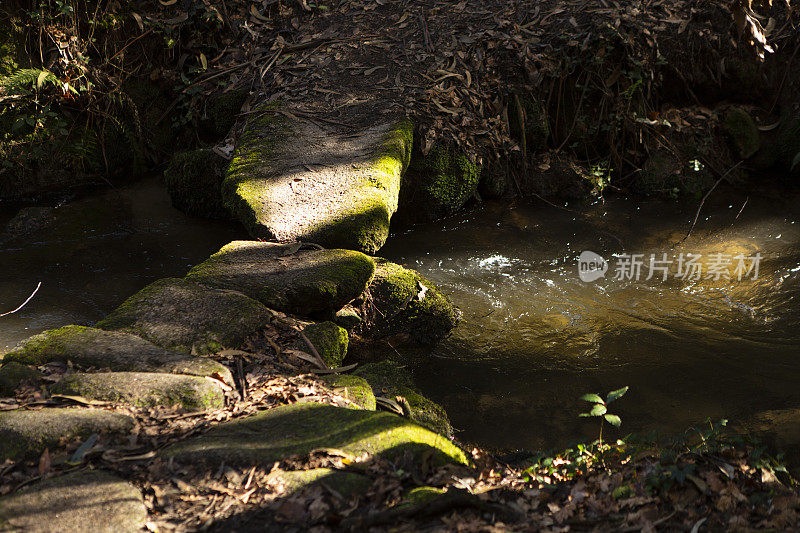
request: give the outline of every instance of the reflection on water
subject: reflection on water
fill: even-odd
[[[708,417],[736,420],[764,410],[800,406],[800,310],[794,301],[800,294],[800,235],[798,202],[750,198],[745,210],[736,218],[745,197],[721,193],[708,201],[690,238],[675,246],[685,235],[698,204],[612,200],[572,213],[537,203],[510,206],[493,204],[441,226],[417,228],[392,238],[381,254],[419,271],[446,292],[464,312],[464,321],[415,371],[420,388],[446,408],[463,440],[497,448],[543,448],[597,436],[597,420],[579,419],[582,393],[610,391],[628,384],[632,389],[618,405],[625,432],[661,429],[679,431]],[[758,280],[689,280],[676,277],[674,264],[665,282],[660,272],[648,281],[645,267],[639,280],[614,280],[615,254],[653,255],[701,254],[704,273],[709,270],[710,254],[761,255]],[[610,262],[604,278],[587,284],[578,277],[577,258],[583,250],[592,250]]]
[[[20,340],[46,329],[69,324],[89,325],[98,320],[129,296],[150,282],[163,277],[184,275],[188,268],[204,259],[224,244],[242,236],[243,231],[230,223],[210,221],[187,216],[173,208],[163,187],[156,178],[147,178],[134,184],[107,191],[55,208],[51,224],[29,235],[0,243],[0,313],[18,307],[41,280],[42,287],[30,303],[18,313],[0,318],[0,353],[13,347]],[[4,221],[14,214],[4,213]]]

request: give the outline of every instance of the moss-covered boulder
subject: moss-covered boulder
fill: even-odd
[[[197,149],[180,153],[174,156],[164,173],[166,189],[170,196],[174,207],[188,214],[200,217],[218,219],[229,219],[231,215],[223,204],[221,194],[221,185],[228,162],[210,149]]]
[[[724,129],[736,151],[737,155],[743,159],[751,158],[759,149],[761,144],[759,130],[753,119],[745,109],[738,107],[731,109],[726,113],[723,124]]]
[[[118,404],[141,407],[170,406],[177,405],[189,411],[222,408],[225,399],[223,389],[212,380],[194,376],[153,373],[123,372],[86,374],[82,373],[71,374],[64,377],[50,388],[51,393],[58,394],[79,396],[93,400],[106,401]]]
[[[15,460],[36,458],[48,447],[52,452],[64,443],[77,438],[86,438],[95,433],[104,434],[127,435],[134,427],[134,421],[130,416],[99,409],[88,409],[49,408],[38,410],[19,410],[0,412],[0,460],[11,459]]]
[[[374,411],[376,408],[376,400],[371,386],[367,380],[359,376],[348,374],[333,374],[322,377],[322,381],[336,393],[346,398],[361,408]]]
[[[435,145],[426,156],[420,155],[413,160],[408,174],[404,179],[401,194],[401,203],[402,217],[404,221],[434,220],[451,214],[461,208],[477,189],[481,174],[479,166],[457,150]]]
[[[441,464],[449,462],[468,463],[466,455],[446,438],[402,417],[382,412],[348,409],[313,403],[304,403],[277,407],[246,418],[220,424],[203,435],[177,443],[165,449],[163,455],[181,462],[201,463],[213,467],[220,464],[249,466],[255,464],[268,465],[294,454],[305,455],[317,448],[334,448],[354,455],[369,454],[379,455],[388,459],[399,458],[409,452],[415,457],[432,452],[434,463]]]
[[[147,512],[140,490],[132,484],[104,471],[84,470],[41,481],[0,499],[0,531],[23,531],[33,533],[65,532],[82,533],[132,533],[142,531],[147,518]]]
[[[243,222],[254,237],[283,241],[295,240],[319,243],[327,247],[344,248],[373,253],[381,247],[388,236],[390,218],[397,209],[401,178],[409,162],[412,145],[413,127],[408,120],[400,119],[380,124],[358,131],[324,128],[314,123],[290,119],[279,113],[281,104],[272,104],[261,108],[261,118],[251,121],[240,140],[223,185],[223,197],[230,211]]]
[[[303,328],[302,333],[314,347],[322,359],[329,367],[334,368],[340,366],[346,355],[349,341],[349,336],[347,330],[330,321],[308,324]],[[298,342],[298,349],[305,351],[309,351],[310,349],[304,339],[301,338]]]
[[[363,321],[358,311],[353,306],[346,306],[336,312],[333,319],[335,323],[349,331],[355,328],[363,322]]]
[[[69,362],[81,368],[91,367],[116,371],[158,372],[204,376],[214,376],[233,386],[233,380],[229,369],[220,363],[208,358],[189,356],[162,348],[137,336],[119,331],[111,331],[81,326],[71,325],[43,332],[25,340],[3,356],[4,366],[13,362],[31,365],[41,365],[53,362]]]
[[[275,491],[283,495],[290,495],[311,486],[323,483],[345,498],[351,498],[366,492],[372,484],[372,480],[368,477],[356,473],[326,468],[314,468],[309,470],[288,471],[280,470],[273,470],[267,477],[267,481]]]
[[[376,269],[374,277],[368,288],[371,297],[368,301],[367,316],[363,324],[356,328],[357,332],[367,337],[378,338],[400,334],[408,335],[412,342],[424,344],[434,343],[442,338],[457,325],[460,318],[460,311],[431,283],[415,271],[380,258],[375,258]]]
[[[370,384],[375,395],[391,398],[402,395],[407,401],[411,411],[411,418],[416,422],[449,438],[453,436],[453,430],[446,412],[443,407],[420,394],[415,387],[411,375],[403,366],[396,362],[387,360],[379,363],[369,363],[358,368],[352,373],[356,376],[363,378]]]
[[[300,315],[307,315],[318,312],[333,312],[360,295],[372,278],[375,267],[372,259],[362,253],[350,250],[336,250],[302,249],[297,246],[255,241],[235,241],[226,245],[204,262],[192,268],[185,279],[213,288],[239,291],[261,302],[271,308]]]
[[[173,350],[201,355],[219,351],[224,348],[239,348],[248,337],[259,330],[270,320],[271,312],[260,303],[238,292],[206,288],[182,279],[164,278],[151,284],[132,296],[104,319],[96,324],[98,328],[125,332],[140,336],[159,346]]]
[[[4,360],[0,368],[0,397],[8,397],[12,396],[17,388],[21,385],[28,383],[32,384],[37,382],[41,376],[40,372],[29,366],[14,362],[8,362]]]

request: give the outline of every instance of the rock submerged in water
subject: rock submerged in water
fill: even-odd
[[[207,260],[191,269],[185,279],[212,288],[239,291],[273,309],[305,316],[322,312],[334,312],[361,294],[373,276],[375,265],[370,257],[352,250],[303,249],[300,244],[291,245],[254,241],[234,241],[225,246]]]
[[[159,346],[177,351],[201,355],[217,352],[224,348],[236,348],[242,345],[248,337],[262,329],[273,314],[260,303],[238,292],[210,289],[182,279],[164,278],[149,285],[131,297],[104,319],[95,325],[101,329],[127,332],[141,337]]]
[[[77,438],[85,438],[94,433],[128,434],[134,426],[134,421],[130,416],[99,409],[46,408],[38,410],[17,410],[0,412],[0,460],[13,459],[36,458],[47,448],[54,450],[62,442]]]
[[[406,119],[397,119],[357,131],[341,131],[300,120],[291,120],[279,113],[284,106],[280,102],[261,107],[262,118],[251,121],[241,138],[223,185],[223,198],[230,211],[240,219],[254,237],[282,241],[304,241],[318,243],[328,247],[344,248],[373,253],[381,247],[388,236],[390,219],[397,209],[401,178],[409,163],[413,141],[413,125]]]
[[[36,483],[10,495],[0,498],[0,531],[23,531],[35,533],[61,532],[82,533],[121,533],[141,531],[147,519],[147,511],[140,491],[132,484],[104,471],[89,471],[83,470]]]
[[[0,371],[12,362],[34,365],[42,365],[52,362],[69,362],[82,368],[92,367],[117,371],[159,372],[203,376],[215,375],[230,385],[234,383],[228,368],[213,359],[192,356],[167,350],[134,335],[118,331],[111,331],[81,326],[70,325],[40,333],[23,341],[11,351],[5,354]]]
[[[172,406],[177,405],[188,411],[223,408],[225,401],[223,389],[212,380],[199,377],[168,374],[129,372],[111,372],[88,374],[78,373],[65,376],[50,388],[50,393],[79,396],[90,399],[140,407]]]
[[[371,338],[379,338],[401,334],[408,335],[413,342],[424,344],[430,344],[439,340],[455,327],[460,319],[460,311],[432,284],[415,271],[380,258],[375,258],[376,269],[374,277],[368,289],[371,297],[367,312],[368,316],[362,325],[355,329],[358,333]]]
[[[342,408],[313,403],[302,403],[276,407],[249,417],[220,424],[204,434],[172,445],[164,450],[163,455],[167,458],[215,467],[221,464],[249,466],[256,464],[268,465],[294,454],[304,455],[319,447],[336,448],[353,455],[374,454],[391,459],[401,458],[407,451],[418,460],[422,453],[433,452],[433,460],[436,465],[450,462],[467,464],[469,460],[466,455],[446,438],[402,417],[386,413]]]

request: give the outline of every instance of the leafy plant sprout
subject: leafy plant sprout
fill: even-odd
[[[609,392],[604,400],[600,395],[593,393],[586,394],[581,397],[582,400],[592,403],[592,407],[589,412],[579,414],[580,417],[602,417],[601,422],[598,442],[602,445],[603,426],[604,421],[616,427],[620,427],[622,422],[619,416],[608,412],[608,405],[625,395],[629,388],[627,385],[625,387]]]

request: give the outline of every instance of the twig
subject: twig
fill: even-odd
[[[749,196],[748,196],[740,209],[731,224],[731,228],[743,211],[745,207],[749,201]]]
[[[329,369],[330,367],[326,364],[313,344],[303,332],[299,331],[300,335],[305,342],[314,356],[318,359],[323,369]]]
[[[690,235],[692,231],[696,224],[703,206],[705,202],[710,195],[722,180],[735,169],[741,165],[744,162],[742,160],[723,174],[719,178],[710,189],[704,196],[701,201],[691,225],[686,235],[680,240],[673,245],[673,248],[687,239]]]
[[[43,282],[38,282],[37,286],[28,298],[19,306],[15,309],[11,311],[0,314],[0,318],[1,317],[15,313],[23,308],[36,294],[40,288]]]

